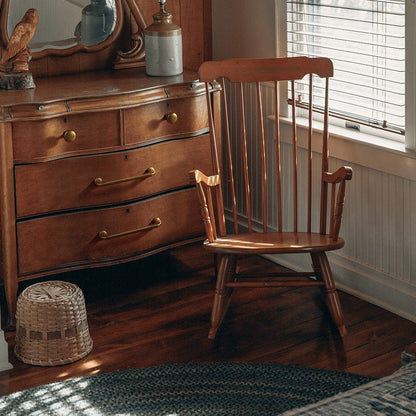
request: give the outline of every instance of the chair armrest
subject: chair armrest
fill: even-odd
[[[328,172],[324,172],[323,175],[323,181],[329,183],[337,183],[343,180],[351,180],[352,176],[352,168],[347,166],[342,166],[344,167],[341,167],[336,171],[332,173]]]
[[[202,182],[206,185],[211,187],[212,186],[216,186],[220,184],[220,176],[218,175],[207,176],[202,172],[198,170],[191,170],[193,171],[189,171],[189,179],[191,184],[197,184]]]
[[[350,180],[352,177],[352,167],[343,166],[333,173],[324,172],[322,176],[324,192],[327,186],[330,182],[332,188],[331,193],[330,222],[330,230],[329,234],[335,242],[338,238],[340,228],[345,197],[346,180]],[[338,191],[335,190],[338,186]]]
[[[226,235],[225,222],[220,183],[221,185],[220,176],[218,175],[207,176],[199,170],[191,170],[189,174],[190,183],[196,186],[198,196],[203,220],[206,233],[209,242],[213,242],[217,237],[217,230],[216,217],[218,220],[218,225],[219,235]],[[214,207],[214,201],[215,203],[216,210]]]

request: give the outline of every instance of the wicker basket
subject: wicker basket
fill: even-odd
[[[73,284],[61,281],[48,281],[35,284],[25,289],[18,298],[16,318],[17,320],[15,354],[18,359],[28,364],[44,366],[51,366],[67,364],[85,357],[92,350],[92,342],[89,332],[84,297],[80,288]]]

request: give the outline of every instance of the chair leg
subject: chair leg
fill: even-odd
[[[328,308],[333,319],[339,330],[340,335],[342,336],[346,335],[347,331],[344,322],[342,309],[338,295],[329,263],[325,252],[319,252],[317,253],[311,253],[313,265],[316,275],[323,281],[325,285],[323,290]]]
[[[208,337],[210,339],[214,339],[228,309],[231,300],[232,288],[226,287],[226,284],[234,277],[236,266],[236,257],[233,255],[221,255],[218,260],[219,260],[217,279],[211,318],[211,326]]]

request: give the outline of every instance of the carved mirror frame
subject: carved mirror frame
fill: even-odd
[[[119,35],[122,30],[124,21],[124,6],[131,12],[132,16],[136,22],[138,28],[137,32],[131,34],[131,48],[127,51],[118,51],[114,64],[114,68],[120,68],[140,66],[144,64],[144,30],[146,26],[140,7],[136,4],[135,0],[115,0],[117,19],[116,24],[112,33],[106,40],[96,45],[90,46],[86,46],[82,44],[75,45],[65,49],[46,49],[32,53],[32,58],[36,60],[48,56],[68,56],[80,51],[87,52],[97,52],[110,46]],[[13,0],[0,0],[0,35],[3,46],[7,45],[9,38],[7,28],[8,15],[10,4]]]

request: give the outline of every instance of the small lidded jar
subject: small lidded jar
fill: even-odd
[[[172,22],[172,15],[165,10],[166,0],[159,0],[160,6],[160,11],[153,15],[154,22],[145,29],[145,46],[146,74],[153,76],[171,76],[183,73],[182,50],[182,37],[181,28]]]

